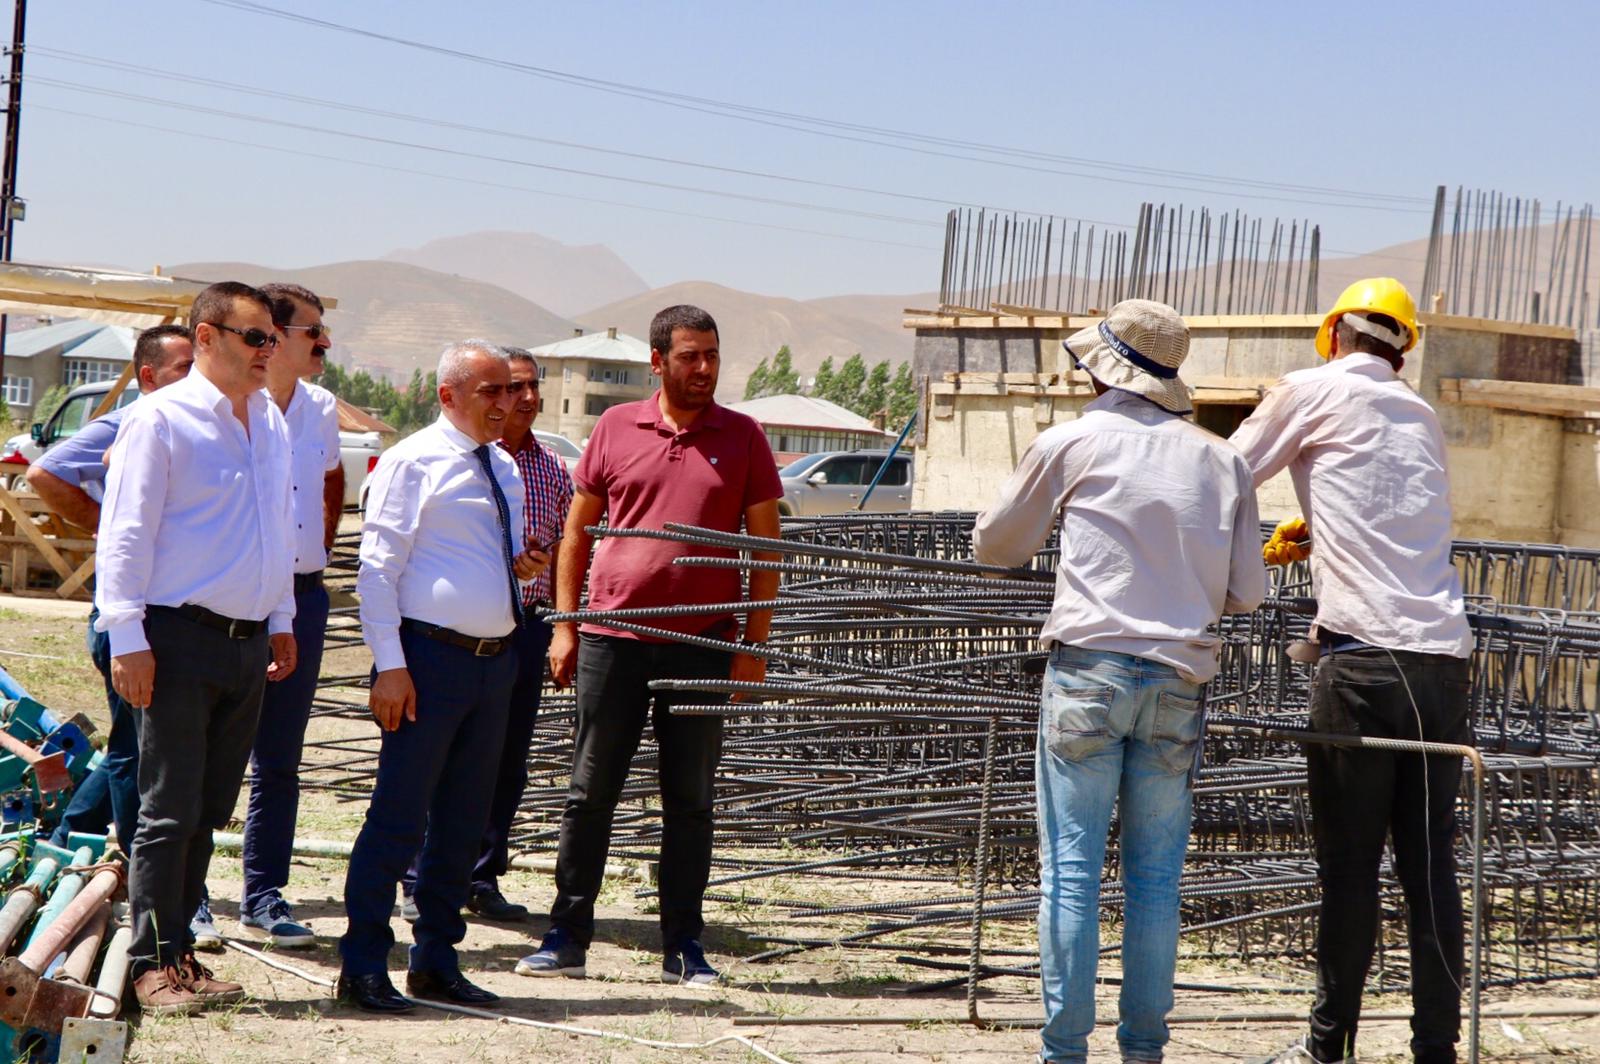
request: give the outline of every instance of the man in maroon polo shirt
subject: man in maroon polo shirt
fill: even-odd
[[[718,406],[713,399],[719,368],[719,337],[714,319],[698,307],[679,305],[658,312],[650,328],[652,369],[662,386],[650,399],[611,407],[602,415],[574,474],[576,491],[567,520],[556,575],[556,610],[575,611],[587,574],[590,610],[735,602],[742,597],[739,572],[672,566],[678,556],[735,553],[651,539],[606,538],[596,551],[585,529],[605,517],[612,528],[662,528],[668,521],[777,538],[782,487],[765,434],[753,419]],[[649,691],[649,681],[668,678],[762,680],[764,659],[651,638],[599,625],[556,624],[548,656],[558,687],[577,679],[577,729],[573,772],[561,824],[551,925],[538,951],[518,962],[517,973],[583,978],[615,808],[649,714],[659,748],[658,770],[663,822],[659,889],[665,982],[702,986],[720,980],[701,948],[703,894],[709,874],[715,772],[721,750],[722,718],[671,716],[672,701],[711,702],[716,697],[702,692],[672,694]],[[649,626],[728,641],[765,642],[771,611],[748,613],[741,638],[736,614],[653,620]],[[777,574],[751,573],[751,600],[775,598]]]

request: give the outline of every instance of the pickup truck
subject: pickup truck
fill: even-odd
[[[21,488],[27,468],[51,446],[75,434],[110,390],[113,382],[107,381],[84,385],[73,388],[47,422],[32,424],[30,432],[12,436],[0,450],[0,483],[13,491]],[[345,505],[354,505],[359,499],[360,488],[367,473],[375,465],[383,444],[377,432],[359,433],[341,431],[341,462],[345,475]],[[117,406],[122,407],[134,401],[140,393],[130,386],[119,396]]]

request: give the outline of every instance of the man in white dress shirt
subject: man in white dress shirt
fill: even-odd
[[[406,982],[409,994],[471,1005],[498,1000],[460,974],[455,947],[466,934],[461,912],[489,812],[517,665],[513,634],[522,617],[520,581],[532,579],[548,565],[548,555],[523,543],[524,493],[515,461],[495,443],[514,401],[507,353],[487,341],[465,341],[444,351],[437,372],[441,418],[385,452],[373,473],[363,528],[358,585],[363,633],[375,659],[369,705],[382,731],[379,770],[367,816],[352,853],[344,891],[349,926],[340,944],[341,972],[335,993],[340,1000],[368,1012],[393,1013],[411,1010],[389,980],[387,958],[394,941],[390,920],[398,883],[420,845],[415,898],[417,914]]]
[[[1192,410],[1190,393],[1177,374],[1190,344],[1186,323],[1171,307],[1149,300],[1126,300],[1114,306],[1103,322],[1066,338],[1065,348],[1090,375],[1098,397],[1073,421],[1050,428],[1034,440],[994,506],[976,520],[973,552],[983,562],[1015,566],[1029,562],[1061,521],[1055,600],[1040,637],[1051,650],[1041,700],[1036,774],[1042,897],[1038,914],[1045,1017],[1041,1061],[1082,1064],[1095,1023],[1100,884],[1113,806],[1120,808],[1120,863],[1125,896],[1118,1040],[1123,1061],[1160,1062],[1167,1042],[1179,928],[1179,882],[1188,840],[1192,805],[1191,770],[1204,735],[1200,686],[1217,672],[1219,639],[1207,630],[1222,614],[1254,610],[1265,593],[1257,507],[1249,469],[1229,444],[1184,418]]]
[[[212,830],[226,825],[235,805],[267,680],[284,680],[295,668],[291,539],[290,443],[285,420],[263,391],[278,336],[266,297],[244,284],[226,281],[203,290],[191,307],[195,365],[188,377],[129,407],[113,448],[97,538],[97,627],[109,634],[113,687],[140,716],[140,811],[130,868],[129,893],[134,935],[131,951],[135,993],[146,1011],[184,1012],[241,996],[240,986],[218,980],[194,958],[188,923],[201,898],[212,848]]]
[[[271,283],[260,288],[271,302],[281,341],[268,367],[268,393],[289,424],[293,457],[292,488],[295,616],[293,624],[299,664],[292,680],[268,686],[251,757],[250,790],[241,846],[244,881],[239,913],[240,925],[264,935],[278,948],[305,948],[316,941],[311,929],[296,921],[282,893],[288,881],[299,794],[299,770],[304,736],[318,680],[330,603],[322,575],[342,511],[345,484],[340,452],[337,399],[308,380],[323,372],[331,338],[319,296],[298,284]]]
[[[1314,544],[1309,560],[1318,608],[1312,637],[1321,645],[1309,703],[1312,731],[1380,738],[1472,743],[1472,724],[1468,715],[1468,663],[1473,643],[1451,550],[1451,511],[1443,434],[1433,409],[1397,373],[1418,338],[1415,304],[1406,289],[1393,278],[1368,278],[1349,286],[1325,318],[1314,343],[1328,364],[1285,375],[1232,437],[1259,484],[1288,467]],[[1394,864],[1407,904],[1413,1008],[1411,1049],[1418,1064],[1450,1064],[1456,1060],[1464,948],[1462,907],[1454,856],[1455,808],[1462,767],[1461,758],[1307,745],[1307,784],[1322,893],[1318,933],[1318,980],[1308,1036],[1274,1059],[1325,1062],[1353,1060],[1362,993],[1378,932],[1379,869],[1386,838],[1392,836]]]

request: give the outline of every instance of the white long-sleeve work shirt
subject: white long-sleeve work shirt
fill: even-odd
[[[1113,390],[1087,404],[1077,420],[1048,429],[1033,442],[994,505],[977,519],[973,542],[978,561],[1009,566],[1024,565],[1045,542],[1059,515],[1062,523],[1054,602],[1040,639],[1047,646],[1053,642],[1146,658],[1169,665],[1191,682],[1206,682],[1218,669],[1218,639],[1205,630],[1225,612],[1248,612],[1260,604],[1266,589],[1256,500],[1248,466],[1225,440],[1136,396]]]
[[[113,656],[149,649],[142,624],[147,606],[199,605],[236,620],[267,620],[270,633],[291,632],[294,607],[292,579],[290,445],[286,422],[263,392],[247,399],[248,436],[226,397],[197,368],[184,379],[143,398],[128,408],[112,449],[97,538],[96,577],[97,628],[108,633]]]
[[[1258,485],[1287,466],[1312,537],[1311,571],[1318,604],[1317,626],[1382,648],[1469,657],[1472,643],[1457,572],[1451,562],[1452,520],[1443,436],[1435,412],[1382,358],[1359,352],[1284,376],[1230,439],[1249,464]]]
[[[384,452],[372,474],[363,529],[357,585],[363,634],[379,671],[407,667],[398,629],[403,617],[442,626],[475,638],[504,638],[515,626],[500,520],[491,487],[474,450],[478,445],[443,416]],[[501,448],[491,444],[489,454],[510,513],[514,552],[524,549],[518,537],[525,524],[525,495],[515,461]]]

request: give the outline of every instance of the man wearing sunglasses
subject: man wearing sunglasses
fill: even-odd
[[[323,372],[331,337],[322,320],[324,307],[316,293],[296,284],[272,283],[260,288],[270,302],[280,342],[267,367],[267,393],[289,425],[292,453],[294,633],[299,663],[292,679],[267,686],[251,757],[250,790],[243,834],[242,858],[244,881],[239,914],[240,925],[267,937],[277,948],[307,948],[316,942],[312,929],[296,921],[282,893],[288,882],[299,795],[299,768],[304,736],[320,668],[330,600],[322,576],[342,510],[344,491],[336,399],[329,391],[307,382]]]
[[[188,921],[202,899],[214,829],[225,827],[237,800],[267,681],[281,681],[295,670],[291,457],[288,424],[263,391],[278,338],[267,298],[250,286],[224,281],[203,290],[191,310],[195,362],[190,376],[130,406],[113,447],[97,539],[97,628],[110,636],[112,686],[140,716],[140,813],[130,865],[129,895],[133,926],[132,971],[136,996],[147,1013],[183,1013],[243,996],[240,985],[219,980],[195,959]]]

